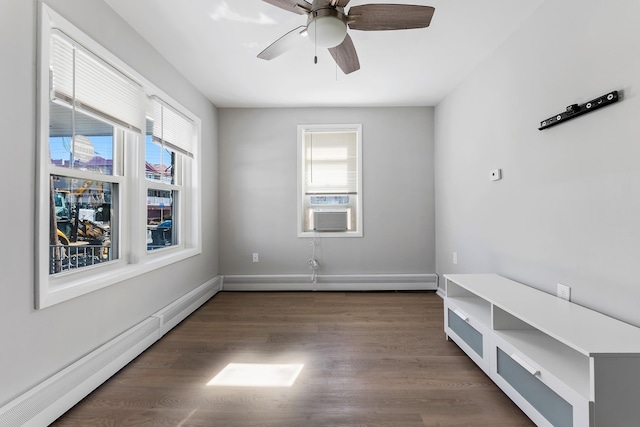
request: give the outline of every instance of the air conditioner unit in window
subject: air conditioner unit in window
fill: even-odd
[[[347,209],[315,209],[313,212],[314,230],[319,232],[336,231],[347,231]]]

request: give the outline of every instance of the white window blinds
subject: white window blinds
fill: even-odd
[[[338,132],[326,131],[306,131],[304,135],[305,155],[304,168],[305,194],[332,193],[357,193],[358,185],[357,180],[358,174],[357,167],[357,132],[342,131]]]
[[[53,30],[51,41],[50,69],[51,73],[52,99],[106,120],[118,126],[139,132],[144,115],[144,97],[142,87],[119,71],[88,51],[60,31]]]
[[[152,133],[153,141],[172,150],[193,157],[193,148],[195,133],[195,126],[193,122],[185,116],[175,110],[164,103],[155,96],[149,99],[147,116],[153,121]]]

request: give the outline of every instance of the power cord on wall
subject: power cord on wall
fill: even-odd
[[[312,253],[311,257],[308,261],[308,265],[312,272],[311,279],[312,284],[317,284],[317,271],[319,267],[319,263],[316,258],[315,252],[316,246],[316,236],[314,233],[314,236],[313,241],[309,242],[312,247]]]

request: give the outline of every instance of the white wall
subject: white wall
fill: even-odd
[[[309,238],[298,238],[296,229],[297,207],[297,124],[361,123],[363,127],[363,164],[364,238],[323,238],[319,240],[318,256],[321,267],[318,274],[433,273],[435,266],[433,187],[433,108],[356,108],[340,109],[318,108],[296,109],[219,109],[220,167],[220,268],[222,274],[310,274],[307,263],[312,251]],[[252,252],[260,253],[260,263],[252,263]]]
[[[557,281],[571,286],[574,301],[640,326],[640,286],[638,272],[640,252],[640,39],[637,26],[640,4],[637,0],[617,0],[596,6],[577,0],[547,0],[517,32],[435,109],[435,128],[437,273],[496,272],[554,294]],[[624,91],[621,102],[543,131],[537,130],[540,121],[565,110],[566,105],[585,102],[613,90]],[[496,183],[488,180],[489,170],[502,167],[504,178]],[[452,264],[452,251],[459,254],[459,265]]]
[[[33,0],[3,0],[0,4],[0,53],[2,60],[0,71],[4,101],[0,105],[0,118],[2,125],[2,162],[3,201],[0,217],[3,232],[0,262],[0,406],[150,315],[185,293],[218,274],[217,233],[217,112],[214,106],[191,86],[110,9],[100,0],[51,0],[46,3],[201,118],[202,122],[203,189],[202,202],[204,215],[203,250],[201,255],[145,275],[40,311],[34,310],[34,227],[36,136],[36,66],[37,2]]]

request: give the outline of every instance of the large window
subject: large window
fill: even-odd
[[[362,205],[361,152],[362,148],[361,137],[361,125],[299,125],[298,131],[299,184],[298,189],[298,236],[310,236],[320,232],[325,237],[362,237]]]
[[[200,252],[197,194],[198,165],[197,156],[199,122],[197,118],[46,6],[42,5],[39,64],[39,107],[38,192],[37,303],[37,307],[45,307],[114,283]]]

